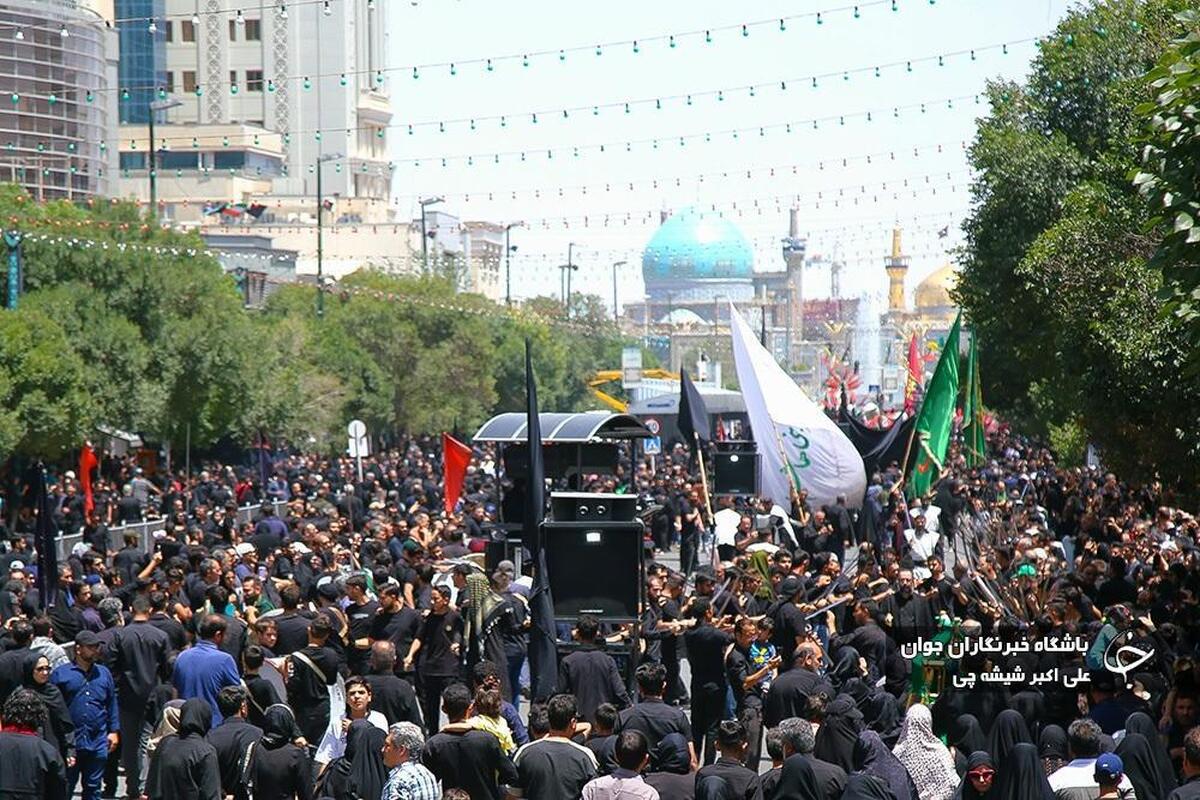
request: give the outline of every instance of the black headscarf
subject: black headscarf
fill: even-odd
[[[1151,717],[1144,712],[1138,712],[1131,714],[1127,719],[1125,725],[1126,735],[1137,733],[1145,737],[1155,761],[1160,786],[1167,787],[1167,793],[1177,787],[1178,783],[1172,762],[1166,747]]]
[[[805,756],[795,753],[784,761],[777,787],[773,796],[773,800],[823,800],[823,795],[812,767]]]
[[[22,662],[22,686],[32,691],[43,701],[47,711],[47,724],[42,733],[43,738],[58,749],[63,756],[74,749],[74,734],[75,726],[65,699],[58,687],[51,682],[39,683],[34,679],[34,670],[37,663],[44,659],[50,663],[44,654],[30,651],[28,656]]]
[[[277,749],[291,742],[294,737],[294,730],[296,723],[294,714],[288,706],[281,704],[276,704],[267,708],[264,713],[263,735],[260,741],[262,747],[269,750]]]
[[[650,771],[686,775],[691,771],[690,756],[687,739],[681,733],[672,733],[663,737],[650,751]]]
[[[1011,748],[1003,765],[998,767],[998,773],[988,800],[1054,800],[1055,796],[1044,774],[1036,748],[1031,743],[1019,742]]]
[[[1139,733],[1127,733],[1116,748],[1116,753],[1121,759],[1124,766],[1124,773],[1132,783],[1136,800],[1165,800],[1175,787],[1174,782],[1168,786],[1162,785],[1160,779],[1151,746],[1146,737]]]
[[[1065,730],[1059,725],[1050,724],[1043,728],[1039,737],[1039,756],[1044,759],[1049,758],[1058,759],[1064,761],[1068,759],[1068,739]]]
[[[695,800],[737,800],[734,791],[725,779],[717,775],[710,774],[698,779],[696,786]]]
[[[988,751],[992,756],[997,770],[1003,772],[1009,754],[1017,743],[1033,744],[1033,740],[1023,719],[1017,711],[1006,709],[999,714],[993,724],[989,741]]]
[[[949,742],[958,752],[968,756],[977,752],[988,750],[988,741],[978,720],[973,714],[961,714],[955,720],[951,728]]]
[[[977,791],[968,776],[965,774],[952,800],[981,800],[992,797],[991,789],[986,795]],[[994,767],[990,754],[984,751],[976,751],[971,753],[967,760],[966,772],[969,773],[973,769],[982,766]],[[997,779],[993,776],[993,788]]]
[[[177,735],[179,739],[186,739],[192,736],[205,737],[212,725],[212,710],[207,701],[199,698],[193,698],[186,701],[180,711],[180,718]]]
[[[342,800],[350,798],[373,798],[381,796],[387,777],[387,771],[382,760],[381,750],[387,734],[363,718],[352,722],[347,732],[344,754],[329,765],[322,777],[319,796]]]
[[[885,783],[877,777],[859,773],[848,776],[846,786],[839,800],[895,800],[894,795]]]
[[[847,772],[851,772],[854,747],[861,726],[862,716],[849,696],[840,695],[828,705],[825,718],[816,734],[813,757],[837,765]]]
[[[907,769],[883,742],[876,732],[870,730],[859,733],[853,749],[853,772],[874,776],[884,782],[897,800],[909,800],[917,797],[915,785]]]

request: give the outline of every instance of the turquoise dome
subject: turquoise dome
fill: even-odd
[[[673,215],[661,225],[643,251],[642,264],[644,281],[649,285],[692,280],[717,280],[750,281],[753,275],[753,250],[748,240],[732,222],[715,212],[701,212],[689,208]]]

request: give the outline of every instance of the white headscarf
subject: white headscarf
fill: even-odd
[[[919,800],[947,800],[953,796],[960,782],[949,749],[932,733],[932,720],[929,708],[921,704],[915,704],[909,708],[903,721],[899,737],[893,753],[909,772],[918,791]]]

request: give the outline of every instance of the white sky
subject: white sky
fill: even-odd
[[[444,209],[465,219],[528,220],[528,230],[514,230],[514,295],[557,294],[568,242],[577,244],[575,288],[611,298],[611,262],[625,260],[618,277],[621,303],[642,298],[640,252],[658,225],[658,209],[715,205],[737,223],[756,248],[756,270],[782,268],[778,238],[786,233],[787,211],[797,195],[810,253],[837,254],[843,259],[842,294],[878,294],[886,287],[882,264],[896,219],[905,229],[905,249],[913,258],[909,289],[946,259],[945,250],[959,243],[969,180],[963,148],[987,105],[971,101],[991,76],[1023,76],[1036,49],[1031,39],[1048,33],[1064,12],[1067,0],[898,0],[898,12],[875,0],[860,3],[858,20],[845,0],[765,0],[739,4],[709,0],[613,0],[590,4],[531,0],[388,0],[390,89],[396,114],[392,136],[396,201],[400,215],[417,212],[417,197],[446,194]],[[829,271],[818,266],[807,276],[806,293],[828,295]],[[773,19],[769,25],[714,32],[712,44],[705,44],[703,30]],[[625,114],[621,106],[592,113],[592,105],[643,100]],[[826,11],[819,26],[813,17],[788,20],[782,32],[777,18]],[[596,43],[639,40],[638,54],[629,43],[595,52]],[[513,54],[517,59],[494,59],[494,71],[467,62]],[[692,93],[694,103],[665,99],[657,110],[653,100]],[[551,50],[522,67],[520,53]],[[645,39],[676,34],[676,47]],[[559,60],[559,48],[585,47]],[[456,64],[423,67],[413,80],[411,65]],[[481,118],[506,115],[506,126]],[[939,241],[937,231],[948,224],[951,235]],[[749,97],[748,84],[768,85]],[[678,138],[701,133],[680,148]],[[585,107],[562,118],[562,108]],[[734,139],[729,129],[751,128]],[[604,154],[585,146],[607,144]],[[779,126],[759,136],[758,126]],[[645,141],[661,137],[657,150]]]

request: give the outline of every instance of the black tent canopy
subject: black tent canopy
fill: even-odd
[[[642,438],[651,438],[654,434],[632,415],[602,411],[571,413],[539,413],[543,445],[568,444],[590,444]],[[474,436],[474,442],[525,443],[527,439],[526,413],[508,412],[497,415],[486,422]]]

